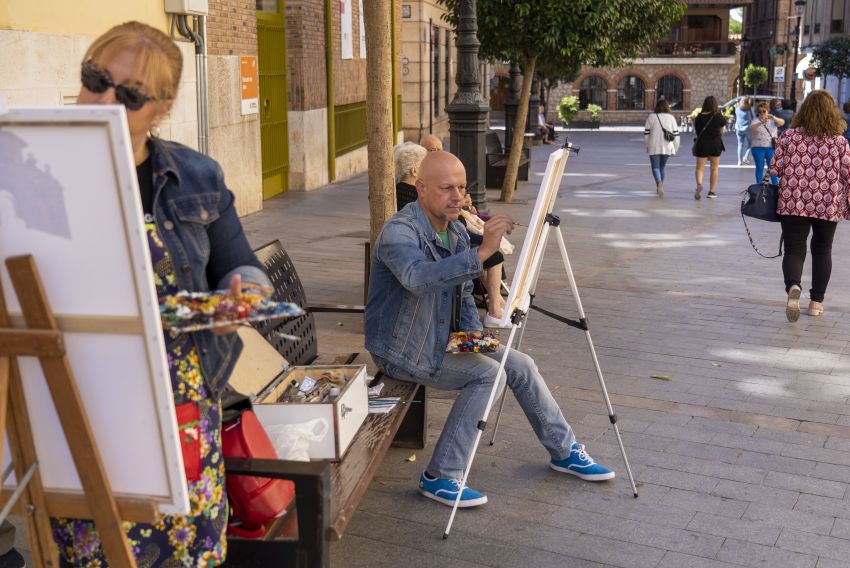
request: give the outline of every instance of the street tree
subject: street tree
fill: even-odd
[[[367,104],[368,172],[370,215],[370,241],[374,244],[384,224],[396,210],[392,149],[394,141],[392,114],[392,66],[391,35],[385,31],[391,29],[392,19],[391,2],[387,0],[370,0],[363,3],[367,56]]]
[[[519,62],[523,72],[523,79],[501,199],[506,202],[512,201],[518,172],[533,76],[538,67],[544,67],[549,75],[568,77],[582,65],[619,66],[625,61],[653,50],[657,42],[684,13],[685,4],[677,0],[477,0],[478,37],[481,44],[480,56],[488,59]],[[457,29],[460,0],[438,0],[449,9],[444,18]]]
[[[850,77],[850,36],[833,36],[825,40],[821,44],[814,48],[812,56],[813,62],[813,66],[818,69],[820,75],[825,77],[829,75],[837,77],[838,81],[838,88],[837,97],[839,105],[843,102],[842,83],[844,78]]]
[[[744,84],[749,87],[753,87],[753,95],[757,94],[757,88],[758,86],[768,81],[768,69],[763,66],[757,66],[751,63],[744,69]]]

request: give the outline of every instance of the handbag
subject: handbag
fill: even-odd
[[[770,183],[767,172],[762,183],[751,185],[743,192],[744,196],[741,203],[741,216],[752,247],[759,255],[765,258],[776,258],[782,255],[783,238],[780,237],[778,254],[774,256],[767,256],[761,253],[756,246],[747,225],[746,216],[770,222],[779,222],[780,218],[777,212],[779,191],[779,186]]]
[[[226,489],[232,513],[228,528],[230,534],[246,538],[260,538],[265,534],[264,524],[285,513],[294,496],[295,490],[294,483],[289,480],[241,475],[228,475],[226,477]],[[249,458],[278,459],[277,454],[265,430],[252,410],[246,408],[246,401],[238,401],[239,394],[235,393],[235,403],[223,412],[223,416],[231,419],[222,425],[222,456],[230,458]],[[223,395],[222,405],[228,404]]]
[[[655,114],[660,126],[663,132],[664,139],[669,142],[673,142],[676,138],[676,134],[664,128],[663,123],[661,123],[660,118],[656,112]]]
[[[697,144],[700,137],[705,131],[711,123],[711,122],[716,116],[716,112],[711,118],[707,124],[701,129],[697,136],[694,140],[694,144],[692,146],[691,151],[692,155],[696,157]],[[725,146],[723,149],[725,150]],[[721,142],[722,144],[722,139]]]

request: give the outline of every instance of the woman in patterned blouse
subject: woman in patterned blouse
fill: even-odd
[[[791,126],[780,138],[770,168],[770,173],[781,178],[777,212],[780,216],[785,247],[783,271],[787,295],[786,314],[789,321],[796,322],[800,314],[801,281],[809,231],[811,228],[812,282],[808,311],[811,316],[823,314],[823,302],[832,267],[831,248],[837,223],[850,215],[848,204],[848,187],[850,183],[850,144],[841,134],[847,127],[831,94],[824,90],[816,90],[808,95],[793,118]]]

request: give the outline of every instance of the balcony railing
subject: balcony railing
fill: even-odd
[[[657,45],[657,50],[653,53],[647,53],[644,57],[728,57],[736,55],[738,43],[733,41],[701,41],[699,42],[662,42]]]

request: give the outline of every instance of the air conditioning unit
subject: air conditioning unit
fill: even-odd
[[[209,8],[208,5],[208,0],[165,0],[164,7],[166,13],[181,15],[204,16],[208,15]]]

